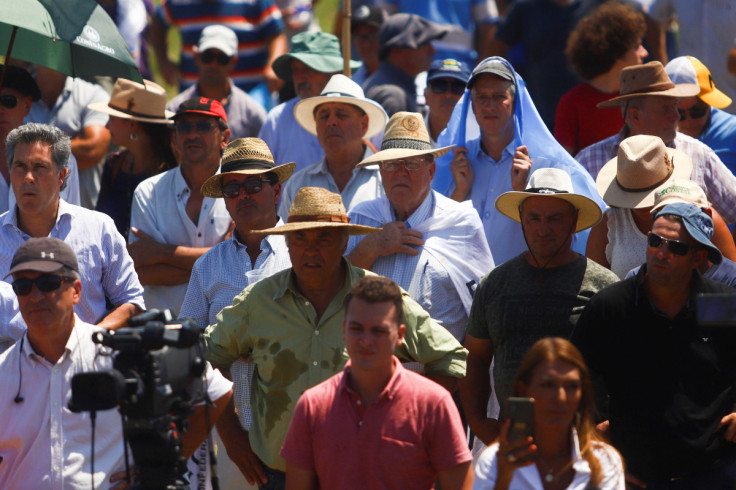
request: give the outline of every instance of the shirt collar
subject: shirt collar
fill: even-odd
[[[80,348],[79,335],[77,327],[81,321],[74,312],[74,325],[67,340],[63,354],[57,362],[57,364],[63,362],[66,357],[71,357],[73,353]],[[42,359],[45,360],[42,356],[35,352],[28,337],[28,332],[26,331],[22,338],[22,355],[28,358],[33,363],[41,362]]]
[[[399,360],[396,356],[392,356],[392,361],[394,365],[394,371],[389,381],[380,394],[378,398],[380,400],[385,398],[390,400],[395,398],[400,391],[401,383],[405,375],[405,369]],[[339,384],[338,390],[348,393],[356,393],[349,383],[351,366],[351,360],[348,360],[343,371],[344,374]]]
[[[480,138],[473,140],[474,146],[477,147],[473,150],[477,160],[482,160],[484,159],[496,163],[500,163],[508,158],[512,158],[515,153],[517,147],[521,146],[521,145],[516,136],[515,136],[503,150],[501,160],[496,161],[486,153],[482,148],[482,143]]]
[[[419,206],[409,217],[405,222],[408,228],[413,228],[432,216],[435,205],[435,200],[434,193],[430,190],[428,194]],[[395,220],[397,219],[392,207],[392,214]]]
[[[279,247],[280,243],[284,243],[284,239],[283,235],[266,235],[261,242],[261,246],[262,250],[266,250],[268,252],[272,252]],[[242,247],[246,247],[246,245],[239,241],[236,236],[236,232],[233,232],[230,240],[234,247],[238,249]],[[281,218],[277,216],[278,220],[274,227],[282,226],[284,224]]]
[[[288,273],[283,274],[280,278],[281,282],[276,289],[273,299],[277,300],[286,295],[287,291],[296,296],[303,296],[297,288],[292,268],[287,269]],[[346,281],[341,289],[335,296],[335,298],[346,295],[353,283],[362,276],[363,269],[352,266],[343,255],[341,258],[341,262],[346,266]]]
[[[57,225],[63,217],[68,215],[70,220],[76,216],[77,211],[76,207],[68,203],[61,198],[59,198],[59,203],[56,220]],[[2,219],[2,226],[4,227],[9,225],[21,230],[18,226],[18,218],[17,220],[18,207],[17,202],[12,209],[5,213]]]
[[[325,175],[329,173],[325,157],[314,165],[311,165],[304,170],[305,174],[316,175]],[[378,165],[372,165],[367,167],[354,167],[352,173],[354,175],[360,172],[367,171],[374,172],[379,170]],[[363,160],[374,154],[369,145],[364,144]]]

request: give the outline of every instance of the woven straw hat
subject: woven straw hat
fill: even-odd
[[[253,230],[252,233],[265,234],[284,234],[291,231],[322,228],[346,228],[350,235],[362,235],[372,233],[380,230],[380,228],[349,224],[349,219],[340,195],[319,187],[303,187],[298,191],[290,208],[287,224],[263,230]]]
[[[596,181],[597,190],[608,205],[623,208],[634,209],[654,206],[656,192],[672,184],[673,179],[678,178],[689,179],[693,165],[690,158],[681,151],[666,147],[660,137],[648,135],[635,135],[620,142],[617,156],[605,164],[598,174]]]
[[[618,106],[630,99],[643,96],[660,96],[680,98],[699,95],[700,90],[699,86],[692,84],[674,84],[666,73],[663,65],[658,61],[653,61],[645,64],[626,67],[620,73],[620,96],[611,99],[597,104],[598,108]]]
[[[145,85],[126,79],[118,78],[113,87],[109,103],[98,102],[87,105],[90,109],[125,119],[150,123],[167,124],[173,124],[171,118],[175,113],[166,110],[166,92],[160,85],[148,80],[144,80]]]
[[[578,210],[577,222],[575,232],[581,231],[591,227],[600,221],[602,212],[598,204],[586,196],[575,193],[570,175],[564,170],[557,168],[540,168],[533,172],[524,191],[510,191],[502,194],[495,200],[495,206],[498,211],[517,222],[521,222],[520,213],[520,207],[524,200],[530,197],[551,197],[567,201]]]
[[[424,155],[430,155],[436,158],[450,151],[455,145],[432,149],[430,139],[422,114],[409,112],[396,112],[389,120],[384,135],[380,151],[360,162],[356,167],[363,167],[387,161]]]
[[[221,183],[222,177],[227,174],[255,175],[270,172],[276,174],[279,182],[284,182],[291,176],[295,168],[295,161],[278,166],[275,165],[273,157],[269,148],[264,140],[257,138],[240,138],[232,141],[228,144],[223,153],[220,172],[209,178],[201,187],[201,192],[205,197],[222,198]]]

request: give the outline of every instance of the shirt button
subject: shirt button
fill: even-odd
[[[313,361],[313,365],[316,367],[318,364],[318,362],[317,361]]]
[[[362,401],[361,400],[357,400],[356,404],[358,405],[362,405]]]
[[[310,304],[308,300],[305,300],[304,304],[306,305],[304,306],[309,306],[309,304]]]
[[[319,330],[315,330],[314,334],[318,336],[319,334]]]

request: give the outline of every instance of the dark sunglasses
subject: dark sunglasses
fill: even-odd
[[[204,133],[213,130],[216,126],[214,122],[206,120],[200,120],[195,122],[185,121],[177,122],[175,125],[175,129],[177,133],[188,133],[194,130],[199,133]]]
[[[691,248],[691,245],[675,240],[667,239],[657,234],[650,232],[648,235],[647,240],[648,246],[654,248],[659,248],[666,243],[668,249],[673,255],[682,256],[687,255]]]
[[[450,81],[446,80],[439,79],[437,80],[432,80],[429,84],[431,91],[435,94],[444,94],[449,88],[454,95],[462,95],[464,91],[466,86],[463,82],[455,80]]]
[[[216,53],[211,50],[207,50],[200,54],[200,59],[204,64],[209,64],[215,61],[220,65],[223,66],[227,65],[232,60],[232,56],[228,56],[223,53]]]
[[[247,195],[254,195],[261,192],[264,183],[273,183],[268,179],[260,179],[256,180],[251,180],[241,183],[233,183],[220,185],[222,193],[225,198],[235,198],[239,197],[241,187]]]
[[[5,94],[0,96],[0,103],[4,108],[11,109],[15,108],[17,106],[18,100],[17,96],[10,94]]]
[[[54,291],[58,289],[64,281],[70,281],[74,279],[54,274],[43,274],[34,279],[24,278],[15,279],[12,284],[12,288],[17,296],[23,296],[28,294],[31,292],[34,282],[39,291],[46,293]]]
[[[707,113],[708,109],[708,105],[701,102],[699,102],[689,109],[677,109],[680,116],[680,121],[684,121],[689,114],[690,119],[699,119],[704,117]]]

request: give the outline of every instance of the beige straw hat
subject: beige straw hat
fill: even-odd
[[[265,234],[284,234],[291,231],[322,228],[346,228],[350,235],[362,235],[372,233],[380,230],[380,228],[349,224],[349,219],[340,195],[319,187],[303,187],[298,191],[290,208],[287,223],[277,227],[261,230],[253,230],[252,233]]]
[[[125,119],[158,124],[174,124],[170,118],[175,114],[166,110],[166,92],[160,85],[148,80],[144,80],[145,85],[126,79],[118,78],[113,87],[109,103],[98,102],[87,105],[90,109]]]
[[[626,67],[620,72],[620,96],[611,99],[597,104],[597,108],[618,106],[630,99],[643,96],[660,96],[680,98],[699,95],[700,90],[699,86],[694,84],[673,84],[660,61],[652,61],[645,64]]]
[[[432,149],[431,141],[421,114],[409,112],[397,112],[389,119],[381,146],[381,150],[360,162],[356,167],[363,167],[376,164],[380,162],[425,155],[430,155],[436,158],[450,151],[455,145]]]
[[[654,206],[651,211],[653,214],[665,206],[675,203],[681,203],[694,204],[700,208],[706,208],[710,207],[707,197],[703,189],[697,183],[690,180],[677,178],[672,180],[670,184],[666,187],[662,188],[655,192],[654,201]]]
[[[617,156],[605,164],[598,174],[596,181],[597,190],[607,204],[616,207],[632,209],[650,207],[654,205],[655,195],[659,190],[670,185],[675,178],[689,179],[692,169],[692,161],[687,155],[678,150],[666,147],[661,138],[649,135],[637,135],[625,139],[620,143]]]
[[[273,157],[269,148],[263,139],[256,138],[240,138],[232,141],[228,144],[223,153],[220,172],[210,177],[201,187],[201,192],[205,197],[222,198],[221,183],[222,177],[227,174],[233,174],[254,175],[271,172],[277,176],[279,182],[284,182],[291,176],[295,168],[295,161],[278,166],[275,165]]]

